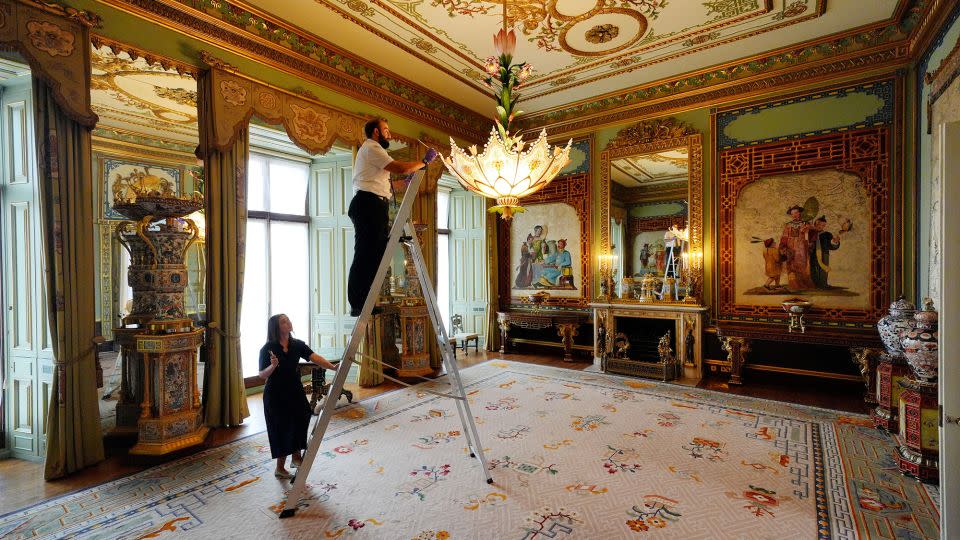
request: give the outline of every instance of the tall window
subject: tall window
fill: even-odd
[[[244,377],[255,376],[259,370],[258,352],[266,339],[266,322],[272,314],[285,313],[292,322],[294,334],[309,342],[309,274],[307,192],[309,164],[280,158],[251,153],[248,169],[248,213],[245,268],[241,312],[241,348]]]
[[[437,229],[438,233],[437,272],[437,299],[445,327],[450,331],[450,271],[449,248],[450,237],[449,220],[450,189],[440,187],[437,194]]]

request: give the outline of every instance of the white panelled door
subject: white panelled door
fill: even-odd
[[[41,237],[31,89],[28,83],[4,88],[0,106],[2,110],[2,125],[0,131],[2,166],[0,181],[2,212],[4,335],[3,343],[5,388],[3,402],[5,445],[13,457],[38,460],[45,455],[47,406],[49,400],[54,364],[45,304],[41,248]]]
[[[449,224],[450,234],[449,261],[450,283],[450,315],[460,314],[463,318],[465,332],[475,332],[484,335],[486,322],[486,312],[488,301],[487,252],[485,242],[485,221],[486,217],[485,198],[464,190],[451,191]]]
[[[942,211],[939,243],[941,247],[940,272],[942,287],[939,302],[939,401],[942,408],[939,438],[940,448],[940,479],[942,519],[942,538],[960,538],[960,514],[955,510],[960,509],[960,361],[960,336],[957,331],[960,326],[960,285],[957,274],[960,263],[960,207],[960,121],[939,126],[941,146],[939,154],[941,158],[940,182]]]
[[[311,272],[312,308],[313,329],[311,344],[315,351],[327,358],[338,358],[342,355],[356,320],[349,316],[349,305],[347,299],[347,277],[353,257],[354,237],[353,225],[347,214],[353,195],[352,184],[352,159],[349,155],[316,159],[311,167],[310,216],[311,259],[316,266]]]

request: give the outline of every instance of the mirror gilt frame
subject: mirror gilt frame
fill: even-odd
[[[690,251],[696,253],[703,253],[703,223],[702,219],[703,197],[703,172],[702,137],[695,129],[671,117],[643,121],[623,129],[609,142],[600,155],[600,254],[609,255],[610,229],[611,162],[616,159],[640,154],[660,152],[680,147],[686,147],[689,157],[687,190],[689,239]],[[698,269],[699,281],[703,282],[703,265]]]

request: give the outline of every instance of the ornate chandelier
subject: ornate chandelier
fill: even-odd
[[[545,128],[531,145],[527,145],[519,135],[510,135],[510,124],[523,111],[515,110],[520,95],[513,92],[531,75],[531,65],[525,62],[512,64],[516,40],[515,31],[507,29],[506,0],[504,4],[503,27],[493,38],[497,56],[490,56],[484,64],[488,77],[483,82],[494,91],[497,102],[495,124],[481,153],[477,152],[476,144],[464,149],[459,148],[451,136],[450,142],[451,152],[449,157],[440,156],[443,162],[465,188],[488,198],[496,199],[497,204],[489,211],[500,213],[504,219],[511,219],[513,214],[525,210],[519,204],[519,199],[537,192],[549,184],[568,162],[572,138],[564,148],[548,146]]]

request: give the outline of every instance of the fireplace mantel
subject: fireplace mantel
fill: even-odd
[[[600,365],[600,359],[604,351],[611,351],[613,344],[613,339],[617,332],[616,318],[666,319],[675,321],[674,333],[675,347],[674,353],[682,362],[684,379],[700,380],[702,372],[702,337],[707,307],[703,306],[681,304],[626,302],[609,303],[599,302],[589,304],[594,311],[594,363]]]

